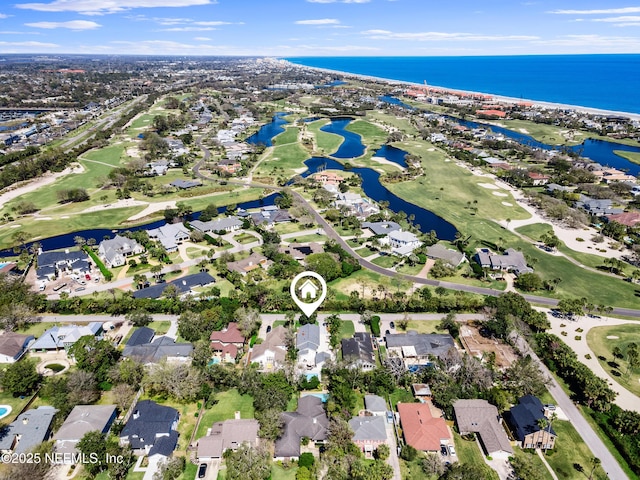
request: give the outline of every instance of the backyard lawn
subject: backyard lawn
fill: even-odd
[[[227,391],[218,393],[215,398],[217,402],[213,407],[204,411],[196,434],[195,438],[199,438],[206,435],[208,429],[216,422],[231,419],[233,419],[236,411],[240,411],[241,418],[245,419],[254,418],[253,399],[250,395],[240,395],[237,389],[232,389]]]
[[[625,325],[596,327],[591,329],[587,335],[587,341],[590,348],[595,354],[604,370],[611,373],[611,377],[623,386],[640,397],[640,369],[628,370],[629,365],[626,359],[626,354],[629,344],[633,342],[640,346],[640,327],[636,324],[627,324]],[[623,358],[614,358],[613,351],[615,347],[619,348],[623,354]],[[604,357],[603,361],[600,357]]]
[[[546,457],[548,462],[558,476],[560,480],[568,479],[583,480],[588,477],[591,468],[590,459],[593,457],[591,452],[571,423],[567,421],[556,420],[553,424],[553,428],[556,432],[558,436],[555,451]],[[594,480],[605,480],[607,477],[600,467],[595,471]],[[576,469],[578,465],[582,466],[587,474],[581,472]]]
[[[456,451],[460,464],[471,464],[483,467],[485,468],[486,475],[485,479],[499,480],[498,474],[485,463],[483,454],[476,440],[464,440],[458,433],[454,432],[454,439]]]

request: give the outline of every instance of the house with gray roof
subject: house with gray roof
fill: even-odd
[[[188,189],[196,187],[203,185],[200,181],[196,180],[188,180],[178,179],[170,183],[170,185],[176,188],[181,189]]]
[[[256,344],[252,347],[251,352],[250,362],[258,364],[260,370],[269,372],[280,369],[284,364],[287,352],[286,343],[286,327],[279,325],[266,335],[264,340],[261,344]]]
[[[231,216],[205,222],[195,220],[190,223],[191,227],[203,233],[207,233],[223,231],[228,233],[239,230],[243,224],[243,220],[236,216]]]
[[[276,440],[274,457],[281,460],[288,459],[298,459],[300,455],[300,444],[302,437],[307,437],[313,442],[324,442],[327,438],[327,431],[329,422],[321,399],[313,395],[310,395],[299,398],[298,405],[296,412],[284,412],[280,415],[283,422],[283,428],[282,435]]]
[[[449,249],[440,244],[436,244],[431,246],[427,247],[427,257],[437,260],[441,260],[445,263],[455,268],[459,266],[466,258],[465,254],[456,250]]]
[[[388,409],[386,401],[381,397],[377,395],[365,395],[364,400],[365,409],[369,412],[375,416],[385,416]]]
[[[450,334],[420,334],[414,331],[410,331],[405,334],[389,334],[385,335],[385,341],[389,355],[401,358],[407,367],[418,365],[429,365],[432,361],[432,357],[439,357],[443,355],[456,345]]]
[[[401,226],[395,222],[390,221],[386,222],[362,222],[362,229],[369,229],[374,235],[379,236],[385,236],[394,231],[401,230]]]
[[[316,324],[305,324],[299,328],[296,334],[296,347],[298,351],[298,362],[305,365],[310,369],[316,365],[315,360],[316,354],[320,347],[320,327]]]
[[[237,418],[214,423],[206,436],[197,440],[197,457],[199,462],[222,458],[223,453],[227,450],[235,450],[243,444],[247,444],[256,447],[259,443],[258,433],[259,429],[259,424],[257,420],[253,419],[243,419]]]
[[[190,231],[181,223],[176,223],[174,224],[166,224],[163,226],[153,229],[147,230],[150,239],[159,241],[168,253],[177,251],[179,245],[190,238]]]
[[[99,244],[98,253],[100,257],[108,267],[113,268],[123,266],[126,262],[126,258],[144,252],[144,247],[140,245],[137,241],[118,235],[109,240],[104,240]]]
[[[191,354],[194,346],[190,343],[176,343],[174,339],[164,336],[160,336],[149,342],[135,345],[126,345],[122,353],[123,357],[134,359],[144,364],[151,364],[158,363],[165,359],[170,362],[185,362],[191,360]]]
[[[361,450],[365,455],[366,458],[372,458],[375,450],[381,445],[387,443],[386,424],[385,419],[380,416],[360,416],[350,419],[348,423],[354,433],[352,440]]]
[[[183,295],[191,292],[194,288],[207,286],[215,282],[215,278],[207,272],[200,272],[198,273],[184,276],[170,282],[157,284],[144,288],[133,291],[133,298],[152,298],[156,299],[163,296],[167,286],[172,285],[176,287],[179,293]]]
[[[393,230],[386,237],[387,241],[381,243],[387,243],[391,246],[393,253],[403,256],[409,255],[417,248],[421,246],[422,242],[416,235],[411,232],[400,230]]]
[[[227,262],[227,267],[230,271],[234,271],[239,273],[243,276],[258,268],[268,269],[272,262],[268,260],[265,256],[257,252],[253,252],[245,259],[229,262]]]
[[[613,201],[610,199],[595,199],[581,194],[575,204],[576,208],[582,208],[590,214],[596,216],[601,216],[611,214],[616,214],[623,213],[624,209],[613,207]]]
[[[169,454],[174,450],[177,443],[177,426],[179,418],[179,414],[177,410],[171,407],[160,405],[150,400],[143,400],[138,402],[120,435],[120,445],[129,445],[136,455],[150,454],[157,443],[162,450],[162,454]]]
[[[53,438],[56,442],[55,447],[56,452],[65,453],[76,453],[76,445],[87,432],[96,431],[103,433],[107,433],[116,417],[116,405],[77,405],[73,409]]]
[[[29,451],[34,447],[44,441],[48,440],[51,433],[51,424],[55,415],[59,411],[50,406],[41,406],[36,409],[31,409],[22,413],[10,424],[0,430],[0,452],[5,453],[24,453]]]
[[[371,370],[375,368],[376,364],[373,346],[373,339],[371,334],[363,332],[355,332],[352,338],[342,339],[342,356],[344,361],[348,363],[350,368],[359,368],[365,371]]]
[[[496,458],[502,458],[506,459],[513,454],[513,449],[504,429],[502,423],[502,419],[499,414],[497,408],[485,400],[479,399],[465,399],[463,400],[456,400],[453,405],[456,423],[460,434],[465,435],[471,433],[476,433],[486,454]]]
[[[250,216],[253,222],[257,226],[261,226],[270,227],[278,223],[290,222],[293,219],[287,210],[280,209],[276,206],[268,206],[262,208],[259,212],[251,213]]]
[[[34,342],[35,338],[33,335],[28,335],[5,331],[4,333],[0,335],[0,363],[14,363],[22,357],[30,345]]]
[[[103,322],[91,322],[85,325],[67,325],[55,326],[47,330],[34,342],[29,347],[29,352],[42,352],[63,350],[67,350],[78,340],[84,336],[92,336],[101,339],[103,332]]]
[[[493,270],[512,272],[517,275],[525,273],[532,273],[533,269],[528,266],[526,259],[523,253],[512,248],[507,248],[503,255],[494,254],[488,249],[479,249],[476,255],[476,259],[482,268],[486,268]]]
[[[58,251],[42,252],[37,255],[37,263],[36,274],[38,280],[50,281],[61,275],[74,273],[77,274],[89,272],[91,267],[91,262],[87,254],[83,251],[72,251],[68,250]]]

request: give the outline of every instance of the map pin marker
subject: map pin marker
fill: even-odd
[[[325,299],[327,291],[327,287],[324,278],[317,273],[312,271],[306,271],[297,275],[293,280],[290,287],[290,292],[293,300],[306,316],[309,317],[316,311]],[[321,293],[319,287],[307,277],[311,277],[317,280],[321,287]],[[297,285],[303,278],[307,278],[298,289]],[[308,300],[317,299],[313,302],[306,302],[307,298]],[[297,295],[299,289],[302,299]]]

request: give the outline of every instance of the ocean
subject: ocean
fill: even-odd
[[[428,85],[540,101],[640,114],[640,54],[592,55],[479,56],[467,57],[294,57],[285,59],[296,64],[388,79]]]

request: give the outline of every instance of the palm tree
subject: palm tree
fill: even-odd
[[[596,457],[592,457],[591,460],[591,464],[592,466],[590,474],[588,478],[590,479],[588,480],[593,480],[594,476],[594,473],[597,468],[601,463],[601,461],[600,459]]]

